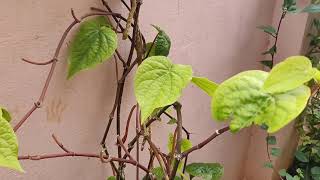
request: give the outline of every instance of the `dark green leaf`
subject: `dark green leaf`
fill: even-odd
[[[295,156],[299,161],[307,163],[305,162],[309,162],[309,160],[306,154],[302,152],[299,150],[297,150],[295,154]]]
[[[274,36],[276,35],[276,29],[273,27],[269,25],[265,25],[267,26],[260,26],[256,27],[271,35]]]
[[[0,107],[0,117],[1,117],[7,121],[10,122],[12,118],[11,117],[10,113],[5,109]]]
[[[170,38],[160,27],[153,25],[152,25],[158,32],[158,34],[156,38],[152,47],[151,48],[152,43],[148,43],[147,46],[147,52],[152,48],[150,52],[149,57],[154,56],[168,56],[170,51],[171,46],[171,42]]]
[[[271,148],[271,155],[276,156],[274,157],[279,157],[281,154],[281,150],[278,148]]]
[[[68,60],[69,60],[68,79],[70,78],[80,71],[91,68],[107,60],[112,56],[115,51],[117,47],[117,34],[111,29],[107,23],[106,19],[103,17],[99,17],[97,18],[88,20],[81,24],[79,32],[76,35],[74,40],[72,41]]]
[[[276,145],[277,141],[275,136],[268,136],[266,139],[268,144],[271,145]]]
[[[264,61],[260,61],[260,63],[269,68],[272,69],[273,65],[273,62],[270,60],[262,60]]]
[[[195,177],[200,177],[205,180],[219,180],[222,178],[224,171],[224,169],[220,164],[216,163],[193,163],[186,166],[186,172]]]
[[[267,55],[268,54],[273,55],[277,52],[277,48],[274,44],[274,46],[272,46],[269,50],[262,53],[262,55]]]

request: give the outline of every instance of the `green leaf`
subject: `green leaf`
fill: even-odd
[[[170,51],[171,45],[171,41],[169,37],[160,27],[153,25],[152,25],[158,32],[156,39],[155,38],[154,44],[151,42],[149,43],[147,43],[147,52],[149,52],[150,48],[152,48],[149,54],[149,57],[154,56],[168,56]],[[151,46],[152,44],[153,44],[153,46]]]
[[[12,118],[11,117],[10,113],[5,109],[0,107],[0,118],[2,118],[9,122],[10,122]]]
[[[307,57],[301,56],[294,56],[288,58],[282,62],[276,65],[271,71],[269,76],[265,82],[263,88],[266,92],[271,93],[280,93],[295,89],[296,88],[302,85],[312,79],[314,75],[314,71],[312,67],[312,65],[310,61]]]
[[[18,160],[18,143],[17,138],[15,134],[8,121],[2,117],[0,117],[0,166],[16,170],[20,172],[24,172]]]
[[[268,144],[271,145],[276,145],[277,143],[276,137],[274,136],[268,136],[266,139]]]
[[[217,120],[224,120],[233,119],[231,122],[230,127],[233,132],[235,132],[245,127],[251,126],[257,115],[266,109],[271,102],[272,96],[268,94],[261,91],[264,81],[267,77],[269,73],[262,71],[255,70],[251,71],[246,71],[238,74],[223,82],[216,90],[212,99],[212,117]]]
[[[311,13],[320,13],[320,5],[319,4],[315,5],[317,4],[310,4],[309,6],[305,7],[302,11],[302,12]]]
[[[273,55],[277,52],[277,48],[274,44],[274,46],[272,46],[269,50],[262,53],[262,55],[267,55],[268,54]]]
[[[271,155],[277,157],[279,157],[281,154],[281,150],[278,148],[272,148],[271,151]]]
[[[285,177],[287,173],[285,169],[281,169],[279,172],[279,174],[281,177]]]
[[[267,168],[273,169],[273,164],[270,162],[266,162],[265,164],[264,162],[264,167]]]
[[[230,126],[231,131],[236,132],[243,128],[248,127],[254,123],[260,126],[264,124],[268,127],[268,132],[272,133],[277,131],[289,123],[301,113],[306,105],[310,94],[310,89],[306,86],[303,85],[288,92],[275,94],[269,94],[262,90],[263,85],[268,76],[268,73],[263,71],[245,71],[234,76],[222,83],[217,89],[214,94],[212,102],[212,115],[215,120],[225,120],[232,119]]]
[[[154,176],[155,176],[156,180],[163,180],[165,177],[165,175],[161,167],[157,167],[153,169],[151,170],[153,171],[151,171]],[[173,179],[176,180],[181,180],[181,178],[177,176]]]
[[[193,163],[186,166],[186,172],[195,177],[200,177],[205,180],[220,180],[222,177],[224,173],[224,168],[218,163]]]
[[[273,65],[273,62],[270,60],[264,60],[259,62],[262,62],[260,63],[267,67],[271,69],[272,69]]]
[[[320,71],[318,69],[314,68],[313,67],[314,75],[314,79],[318,82],[316,83],[320,83]]]
[[[269,25],[265,25],[267,26],[260,26],[256,27],[258,28],[264,31],[264,32],[269,34],[275,36],[276,34],[277,33],[275,28]]]
[[[161,56],[154,56],[148,58],[139,66],[134,79],[134,85],[135,95],[139,104],[141,108],[141,115],[142,123],[146,121],[147,119],[152,113],[154,109],[172,104],[180,97],[184,88],[188,85],[192,78],[192,70],[191,66],[181,65],[177,64],[173,64],[167,57]]]
[[[111,176],[106,179],[108,180],[116,180],[116,176]]]
[[[181,144],[181,151],[183,152],[191,148],[192,148],[192,142],[190,140],[183,138]],[[169,152],[173,151],[172,150],[173,144],[173,135],[171,132],[169,135],[168,143],[167,147]]]
[[[192,79],[192,83],[193,83],[198,86],[198,87],[204,91],[210,96],[212,97],[214,93],[218,86],[219,85],[215,83],[206,78],[200,77],[193,77]]]
[[[297,11],[296,0],[284,0],[283,7],[283,9],[286,9],[286,11],[291,12],[295,12]]]
[[[309,162],[309,158],[307,157],[305,153],[304,153],[299,150],[297,150],[295,154],[295,157],[300,161],[305,163]]]
[[[311,170],[312,175],[320,175],[320,167],[316,166],[314,167],[312,167]]]
[[[112,56],[115,51],[117,47],[117,34],[111,29],[107,23],[106,19],[103,17],[99,17],[94,19],[88,20],[81,24],[79,32],[76,35],[74,40],[72,41],[68,60],[69,64],[68,75],[68,80],[80,71],[91,68],[107,60]]]
[[[177,122],[178,121],[174,118],[170,119],[170,121],[166,124],[173,125],[171,124],[176,124]]]
[[[149,56],[147,57],[156,56],[155,54],[155,50],[153,42],[150,42],[146,44],[146,48],[145,57],[146,57]]]
[[[289,91],[285,93],[277,94],[272,95],[272,99],[270,104],[268,106],[263,112],[256,116],[255,123],[259,125],[264,124],[268,125],[268,132],[273,133],[277,131],[289,123],[297,117],[304,109],[307,104],[309,98],[311,93],[309,87],[303,85],[293,90]]]

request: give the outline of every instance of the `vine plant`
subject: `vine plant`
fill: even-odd
[[[30,64],[42,66],[50,65],[51,67],[39,99],[12,129],[10,125],[11,116],[5,108],[1,108],[0,115],[0,166],[24,172],[19,161],[26,160],[39,160],[63,157],[86,157],[97,158],[103,163],[110,163],[114,175],[107,179],[126,179],[125,164],[130,164],[136,167],[136,179],[140,179],[139,174],[140,169],[146,173],[143,179],[191,179],[195,177],[217,180],[223,176],[223,166],[217,163],[203,162],[189,163],[187,159],[193,152],[201,149],[217,137],[228,131],[236,133],[242,129],[253,125],[264,126],[268,133],[276,132],[296,118],[304,109],[311,95],[311,89],[305,84],[314,79],[316,83],[320,78],[320,73],[317,68],[313,68],[310,60],[303,56],[293,56],[274,66],[274,53],[269,52],[272,56],[272,70],[268,72],[257,70],[244,71],[228,79],[220,84],[215,83],[204,77],[199,77],[193,73],[191,66],[178,64],[174,64],[168,56],[170,51],[171,43],[170,37],[160,27],[154,26],[158,33],[153,40],[147,41],[141,31],[139,23],[142,0],[131,0],[129,5],[123,0],[121,2],[129,12],[127,17],[113,11],[107,2],[102,0],[105,9],[91,8],[92,12],[79,17],[71,10],[73,20],[62,35],[52,59],[45,62],[37,62],[30,60],[22,59]],[[117,63],[122,63],[121,71],[117,68],[117,88],[113,107],[106,120],[106,128],[101,139],[102,152],[97,153],[81,153],[73,151],[67,148],[52,134],[55,143],[64,151],[62,153],[18,156],[18,142],[15,134],[36,110],[40,108],[44,100],[57,64],[59,60],[60,51],[68,34],[75,26],[81,24],[72,42],[69,50],[67,79],[71,78],[81,71],[91,68],[114,57]],[[189,132],[183,125],[182,104],[178,101],[183,91],[192,82],[207,94],[212,100],[211,106],[212,118],[220,122],[230,120],[230,125],[220,129],[216,130],[199,144],[192,145]],[[169,134],[168,151],[163,151],[154,143],[150,133],[152,123],[158,120],[167,115],[171,119],[169,123],[175,126],[175,131]],[[134,92],[137,102],[131,109],[128,120],[121,117],[121,113],[123,94],[127,77],[137,65],[134,81]],[[293,11],[295,0],[285,0],[282,17],[277,32],[269,27],[261,27],[266,32],[273,35],[276,39],[273,52],[275,52],[280,25],[287,11]],[[106,140],[112,123],[116,123],[116,133],[115,137],[118,151],[116,156],[109,154],[109,149],[106,145]],[[118,50],[118,34],[122,35],[122,39],[131,42],[129,54],[125,55]],[[139,160],[140,151],[144,151],[144,143],[148,143],[150,158],[148,165],[141,164]],[[128,142],[128,126],[135,126],[136,130],[134,138]],[[166,111],[173,106],[176,115],[174,116]],[[126,124],[125,131],[121,133],[121,122]],[[135,156],[131,153],[133,147],[137,149]],[[135,112],[135,124],[131,121]],[[308,8],[316,9],[314,4]]]

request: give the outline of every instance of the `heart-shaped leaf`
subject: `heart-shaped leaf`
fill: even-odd
[[[79,31],[76,35],[74,40],[72,41],[69,56],[69,62],[68,79],[75,75],[79,71],[91,68],[107,60],[112,56],[115,51],[117,47],[117,34],[111,29],[107,23],[106,19],[103,17],[97,17],[99,18],[92,19],[84,22],[81,26]]]
[[[219,85],[215,83],[206,78],[200,77],[193,77],[192,79],[192,83],[193,83],[198,86],[198,87],[204,91],[210,96],[212,97],[214,93],[218,86]]]
[[[224,170],[223,166],[217,163],[193,163],[186,166],[186,172],[195,177],[200,177],[204,180],[220,180],[222,177],[224,173]]]
[[[181,95],[183,89],[188,85],[192,78],[192,67],[184,65],[174,64],[166,57],[162,56],[154,56],[148,58],[139,66],[135,76],[134,83],[134,87],[135,95],[139,104],[141,108],[141,114],[142,124],[149,117],[156,108],[162,107],[175,103]]]
[[[221,84],[219,86],[215,92],[212,101],[212,115],[214,119],[219,120],[224,120],[233,119],[230,125],[230,129],[235,132],[243,128],[251,125],[254,121],[256,116],[264,110],[271,102],[272,97],[268,94],[261,91],[264,81],[267,77],[269,73],[262,71],[254,70],[252,71],[246,71],[238,74],[225,81]]]
[[[311,80],[314,76],[315,71],[313,70],[311,62],[309,59],[303,56],[294,56],[288,58],[282,62],[276,65],[271,71],[269,76],[265,82],[263,88],[266,92],[271,93],[280,93],[295,89],[296,88]]]
[[[272,96],[273,98],[272,102],[266,110],[256,118],[256,123],[260,125],[265,123],[268,127],[268,131],[269,133],[273,133],[277,131],[289,123],[293,120],[302,112],[306,105],[310,96],[311,92],[309,87],[303,85],[295,89],[285,93],[277,94],[276,94]]]
[[[307,86],[301,85],[295,89],[282,93],[271,94],[266,92],[262,89],[265,80],[268,76],[268,72],[258,71],[245,71],[225,81],[219,86],[214,94],[212,102],[212,117],[218,120],[225,120],[232,119],[230,126],[231,131],[235,132],[243,128],[251,126],[254,123],[258,125],[267,125],[269,134],[277,131],[292,121],[302,112],[306,105],[310,96],[310,90]]]
[[[24,172],[18,160],[18,143],[17,138],[7,119],[4,118],[3,113],[0,119],[0,166],[16,170],[22,172]]]

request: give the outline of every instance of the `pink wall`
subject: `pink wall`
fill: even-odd
[[[220,82],[232,75],[244,70],[261,68],[258,61],[264,59],[259,53],[264,50],[269,42],[267,36],[257,30],[255,26],[272,23],[274,0],[254,0],[238,1],[230,0],[218,1],[208,0],[196,1],[174,0],[151,1],[144,0],[142,12],[142,28],[150,42],[155,33],[150,24],[157,24],[167,31],[173,40],[173,49],[170,57],[174,62],[193,65],[195,75],[206,76],[215,81]],[[39,60],[46,60],[51,56],[61,34],[72,19],[69,13],[71,6],[79,15],[86,12],[90,6],[100,6],[99,0],[31,0],[27,1],[15,0],[2,0],[0,10],[0,62],[1,82],[0,95],[1,103],[13,113],[14,118],[13,125],[22,116],[37,98],[48,71],[48,67],[39,67],[23,63],[19,59],[23,57]],[[20,142],[20,155],[50,153],[61,151],[53,142],[51,138],[51,133],[55,133],[67,147],[75,151],[86,152],[100,152],[99,141],[105,127],[106,117],[111,108],[114,97],[115,74],[113,61],[107,62],[95,69],[80,74],[71,81],[66,81],[66,55],[64,50],[57,67],[44,107],[32,115],[28,122],[18,134]],[[27,174],[18,174],[8,170],[0,169],[1,179],[10,180],[22,179],[27,180],[62,180],[77,179],[81,180],[102,179],[111,174],[109,165],[103,165],[95,159],[77,158],[60,159],[47,160],[36,162],[26,161],[22,163]],[[245,172],[249,174],[247,180],[257,180],[249,178],[253,174],[252,167],[259,169],[260,165],[248,160],[247,152],[250,142],[253,148],[257,146],[250,137],[254,131],[245,130],[236,135],[227,134],[217,139],[202,150],[197,152],[191,157],[191,161],[220,162],[225,166],[225,180],[239,180],[243,178],[245,170],[245,161],[251,168]],[[184,93],[182,100],[184,121],[186,127],[192,130],[192,140],[195,144],[224,124],[217,124],[210,119],[210,100],[206,95],[191,85]],[[158,123],[153,128],[154,136],[161,145],[161,149],[166,149],[167,133],[168,128],[164,123]],[[124,96],[123,116],[127,116],[129,109],[135,102],[132,92],[132,77],[130,77]],[[114,8],[120,10],[120,4],[118,0],[111,0]],[[115,148],[113,138],[108,138],[109,146]],[[126,45],[121,45],[120,52],[127,53]],[[257,157],[250,154],[250,158]],[[147,160],[145,155],[142,161]],[[271,172],[260,171],[266,174]]]
[[[302,54],[303,44],[308,16],[308,14],[288,14],[283,22],[281,30],[280,35],[278,46],[278,53],[276,56],[276,61],[279,62],[289,56],[298,55]],[[263,164],[268,161],[266,149],[266,144],[265,139],[267,135],[265,131],[264,131],[259,128],[251,128],[250,148],[248,150],[244,180],[268,180],[272,179],[277,180],[279,179],[278,172],[274,172],[270,169],[263,167]],[[281,148],[283,154],[278,159],[274,159],[276,169],[283,169],[287,168],[291,161],[293,156],[294,150],[296,146],[297,142],[297,136],[295,132],[293,126],[293,123],[279,131],[276,135],[278,142],[277,146]],[[281,15],[281,9],[282,1],[276,1],[273,19],[273,25],[277,26],[279,19]],[[309,2],[305,0],[303,1],[299,1],[301,7],[305,6]]]

